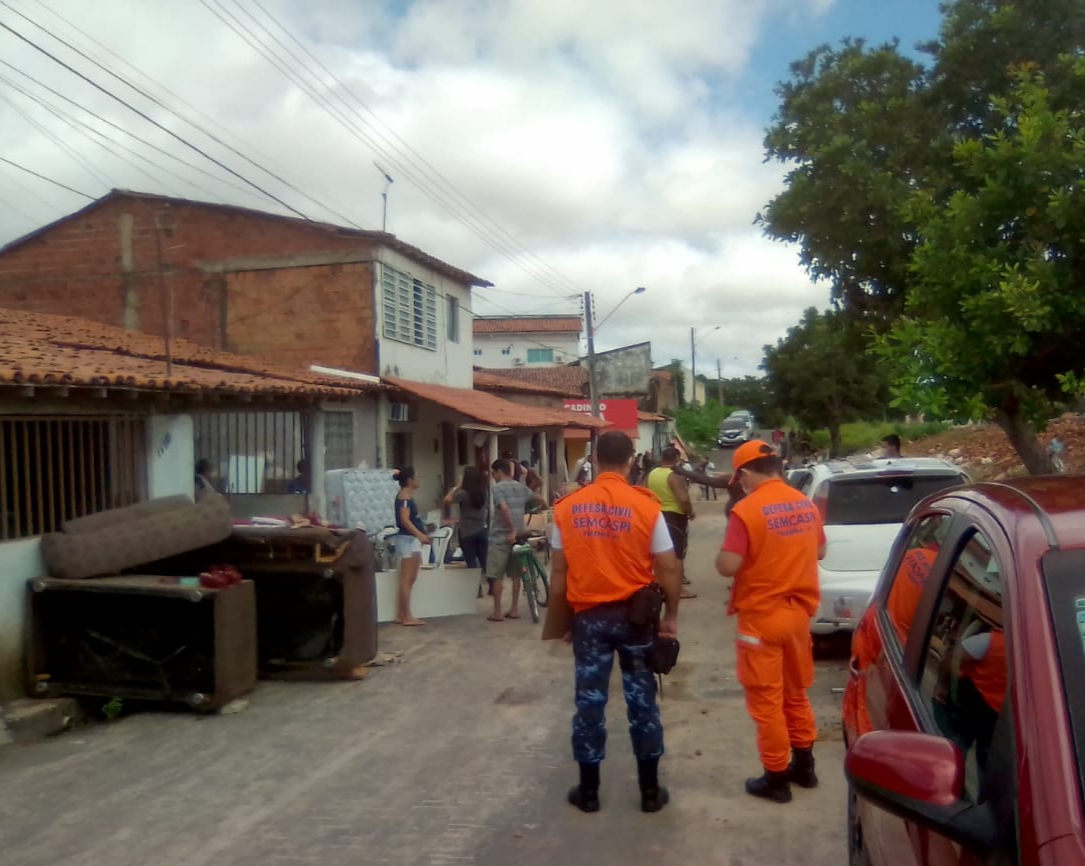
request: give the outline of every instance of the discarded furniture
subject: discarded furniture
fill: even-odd
[[[255,585],[249,580],[221,589],[209,589],[179,578],[141,575],[128,575],[83,580],[36,578],[28,581],[30,615],[27,650],[29,693],[37,697],[80,695],[183,703],[199,711],[212,711],[253,689],[257,673]]]

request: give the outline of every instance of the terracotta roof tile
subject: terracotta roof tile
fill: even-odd
[[[662,422],[672,420],[667,416],[656,413],[642,411],[638,410],[638,421],[645,421]]]
[[[206,348],[182,339],[172,340],[173,376],[167,379],[164,344],[160,338],[78,318],[0,309],[0,384],[29,384],[47,386],[115,387],[152,391],[212,391],[232,393],[352,396],[361,390],[374,390],[377,386],[316,375],[307,371],[276,367],[262,360]]]
[[[475,370],[474,375],[474,386],[478,390],[500,393],[512,393],[562,397],[581,396],[579,392],[557,387],[533,383],[512,378],[491,371]]]
[[[493,394],[477,390],[456,388],[388,377],[383,377],[382,382],[423,399],[436,403],[468,417],[489,425],[514,428],[571,427],[600,429],[609,426],[605,421],[583,414],[557,408],[529,406],[505,400]]]
[[[533,385],[557,389],[567,396],[583,396],[587,388],[587,369],[579,366],[560,365],[551,367],[489,368],[483,369],[481,372]]]
[[[476,317],[473,321],[473,330],[475,334],[553,333],[581,333],[581,320],[579,316],[513,316],[511,317]]]

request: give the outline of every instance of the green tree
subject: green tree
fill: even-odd
[[[762,367],[781,407],[809,429],[828,428],[832,455],[841,454],[840,428],[843,423],[878,416],[883,404],[878,400],[884,386],[884,378],[866,354],[865,338],[859,323],[854,317],[839,311],[820,312],[810,307],[799,324],[795,326],[774,346],[766,346]]]
[[[739,378],[723,379],[722,384],[723,403],[727,406],[750,410],[763,426],[775,426],[785,422],[786,414],[779,405],[776,394],[767,378],[762,376],[747,376]]]
[[[879,342],[879,352],[893,366],[897,404],[923,409],[941,417],[953,413],[973,418],[991,416],[1002,427],[1030,473],[1050,471],[1050,461],[1034,433],[1069,394],[1080,394],[1085,373],[1079,338],[1085,331],[1085,116],[1082,98],[1074,107],[1055,109],[1043,72],[1024,66],[1014,73],[1011,96],[992,100],[991,126],[996,129],[979,139],[962,135],[952,153],[962,186],[944,203],[928,188],[911,195],[908,212],[918,227],[920,242],[913,259],[915,282],[906,301],[905,314]],[[1064,58],[1059,83],[1078,82],[1077,92],[1085,98],[1085,58]]]
[[[846,40],[838,50],[824,45],[791,66],[791,78],[776,89],[782,103],[764,140],[768,157],[789,164],[785,187],[756,218],[770,237],[799,244],[801,261],[814,279],[830,281],[834,299],[853,311],[889,317],[899,311],[910,279],[909,264],[915,231],[901,208],[917,178],[922,178],[935,156],[932,145],[943,125],[939,117],[926,110],[919,96],[926,84],[922,65],[899,54],[895,43],[869,48],[860,40]]]

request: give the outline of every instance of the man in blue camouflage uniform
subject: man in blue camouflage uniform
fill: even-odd
[[[662,724],[656,698],[656,682],[648,660],[654,637],[652,626],[635,626],[630,620],[632,596],[657,581],[666,599],[666,612],[659,623],[659,635],[673,638],[677,632],[677,607],[682,587],[679,566],[657,498],[647,489],[630,487],[627,477],[633,458],[633,444],[627,435],[611,431],[599,437],[596,452],[599,472],[594,482],[560,501],[555,508],[551,581],[554,597],[564,596],[574,613],[571,632],[575,662],[576,710],[572,724],[572,748],[580,770],[580,783],[569,792],[569,802],[586,812],[598,812],[600,772],[606,744],[605,710],[615,653],[619,660],[633,750],[637,760],[642,810],[657,812],[669,801],[668,791],[658,783],[658,765],[664,749]]]

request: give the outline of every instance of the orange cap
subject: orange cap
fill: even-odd
[[[733,473],[731,483],[737,480],[739,470],[747,464],[762,457],[776,455],[776,451],[765,441],[757,439],[748,441],[737,448],[732,458]]]

